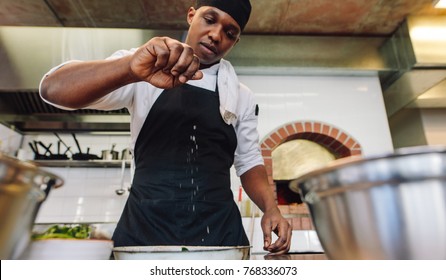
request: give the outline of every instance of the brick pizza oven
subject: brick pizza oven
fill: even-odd
[[[261,141],[261,148],[270,185],[273,189],[276,201],[282,200],[278,196],[276,183],[273,178],[273,164],[272,151],[282,144],[291,140],[304,139],[314,142],[324,147],[334,155],[336,159],[352,156],[362,155],[362,147],[354,138],[345,131],[330,124],[313,121],[300,121],[289,123],[282,126],[273,131]],[[299,201],[285,205],[279,203],[279,207],[283,215],[288,218],[294,230],[314,230],[306,204]]]

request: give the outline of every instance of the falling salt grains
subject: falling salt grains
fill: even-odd
[[[207,226],[207,234],[209,234],[210,233],[209,226]]]
[[[193,211],[194,213],[195,211],[195,204],[194,204],[192,209]]]
[[[196,156],[198,148],[198,145],[196,141],[197,139],[193,132],[189,137],[190,141],[191,141],[190,145],[190,149],[187,153],[188,158],[187,162],[189,165],[191,177],[191,186],[195,185],[194,182],[194,175],[199,172],[198,171],[198,167],[194,166],[194,164],[196,160]],[[191,193],[191,201],[193,201],[195,196],[197,195],[197,192],[199,189],[197,185],[195,190]],[[194,131],[197,130],[197,125],[193,125],[192,127]],[[193,211],[195,211],[195,205],[193,205]]]

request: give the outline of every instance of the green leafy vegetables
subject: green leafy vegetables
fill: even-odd
[[[32,235],[32,240],[39,240],[56,238],[65,239],[89,239],[91,232],[91,227],[88,225],[55,225],[48,228],[44,233],[36,233]]]

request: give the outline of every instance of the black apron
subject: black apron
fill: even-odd
[[[218,93],[186,84],[182,86],[164,91],[158,98],[151,109],[139,134],[135,147],[135,171],[131,191],[123,212],[113,236],[115,246],[139,246],[172,245],[207,246],[234,246],[249,245],[241,220],[241,216],[233,198],[233,193],[230,187],[230,168],[233,163],[237,140],[233,126],[225,124],[219,112],[219,100]]]

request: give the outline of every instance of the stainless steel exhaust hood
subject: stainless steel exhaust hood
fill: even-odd
[[[395,56],[402,66],[399,77],[389,85],[384,85],[384,99],[389,118],[403,108],[407,107],[412,108],[446,108],[446,17],[439,16],[437,17],[409,17],[405,23],[395,33],[392,39],[386,43],[386,48],[395,50]]]
[[[274,75],[379,75],[389,116],[410,103],[418,96],[444,81],[446,69],[446,53],[439,51],[446,49],[444,38],[441,43],[427,44],[415,36],[414,27],[428,24],[424,18],[409,18],[392,37],[336,36],[286,36],[264,35],[245,35],[231,52],[228,58],[233,64],[239,74]],[[71,28],[15,27],[0,27],[0,122],[11,125],[24,132],[61,131],[124,131],[129,132],[129,116],[126,110],[103,112],[91,110],[79,110],[71,112],[56,109],[42,102],[38,95],[38,86],[41,78],[51,67],[70,59],[88,60],[105,58],[118,49],[128,49],[139,46],[153,36],[166,35],[181,40],[186,34],[182,31],[174,31],[127,29]],[[446,26],[444,19],[430,17],[429,21],[440,29]]]
[[[142,44],[150,37],[164,35],[180,39],[183,32],[173,31],[156,31],[128,29],[57,28],[27,27],[0,27],[0,90],[0,122],[23,132],[66,131],[82,131],[129,132],[129,124],[130,118],[126,109],[111,111],[84,110],[68,111],[61,110],[47,104],[41,100],[38,91],[40,81],[45,73],[54,66],[71,59],[86,60],[103,59],[119,49],[129,49]]]

